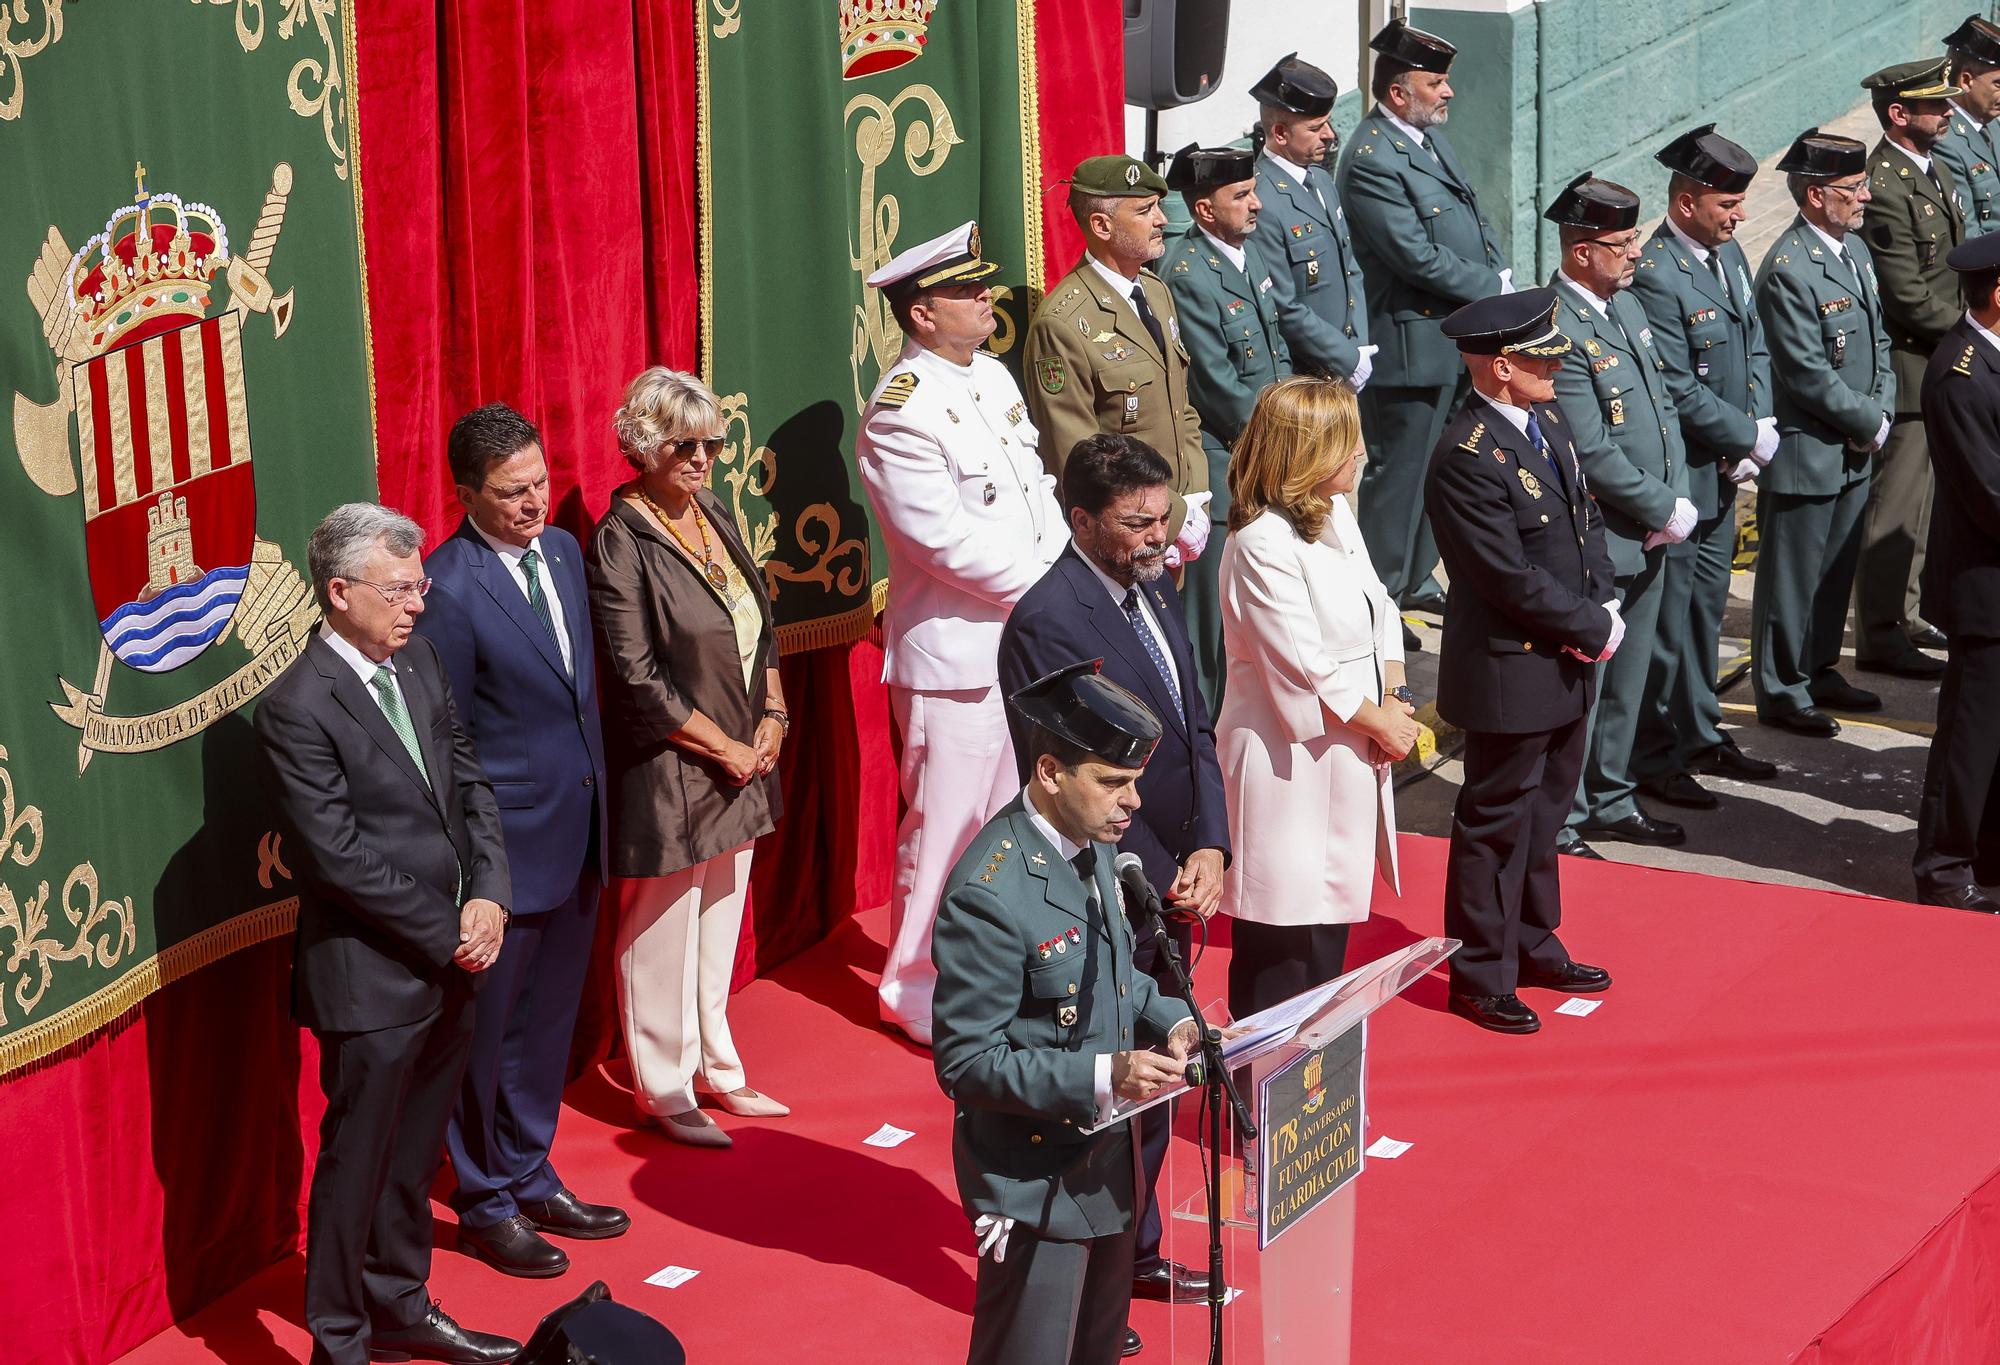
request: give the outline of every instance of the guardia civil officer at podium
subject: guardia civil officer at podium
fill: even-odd
[[[1008,701],[1029,724],[1027,788],[982,828],[949,876],[935,926],[934,1065],[941,1087],[955,1105],[953,1150],[959,1194],[980,1244],[969,1365],[1107,1365],[1140,1345],[1125,1323],[1132,1290],[1137,1197],[1135,1145],[1127,1122],[1087,1135],[1082,1131],[1107,1118],[1115,1097],[1144,1100],[1179,1078],[1198,1031],[1187,1010],[1132,966],[1134,945],[1112,870],[1114,849],[1140,803],[1136,783],[1162,733],[1161,722],[1135,695],[1098,674],[1098,660],[1062,668],[1015,692]]]

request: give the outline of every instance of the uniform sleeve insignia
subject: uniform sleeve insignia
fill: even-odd
[[[1952,366],[1953,372],[1967,377],[1971,376],[1970,365],[1976,349],[1973,345],[1968,344],[1957,362]]]
[[[1517,466],[1516,473],[1523,488],[1532,498],[1539,499],[1543,496],[1541,484],[1534,474],[1524,467]]]
[[[1482,438],[1486,430],[1484,422],[1481,420],[1476,422],[1474,427],[1466,440],[1462,442],[1460,448],[1471,453],[1477,453]]]
[[[1036,361],[1036,377],[1044,391],[1052,395],[1061,393],[1065,387],[1066,379],[1064,363],[1060,356],[1045,356]]]
[[[919,376],[914,372],[905,370],[895,374],[887,381],[877,399],[879,407],[891,409],[900,409],[906,404],[919,382]]]

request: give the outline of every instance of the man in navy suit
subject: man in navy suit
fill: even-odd
[[[1229,850],[1226,806],[1212,725],[1199,687],[1180,597],[1164,573],[1171,499],[1171,468],[1159,454],[1133,436],[1099,434],[1076,443],[1063,467],[1062,499],[1073,542],[1015,606],[1002,633],[999,655],[1001,691],[1008,695],[1069,664],[1102,657],[1102,675],[1144,699],[1164,723],[1164,734],[1138,785],[1141,803],[1120,846],[1137,854],[1165,903],[1210,917],[1219,902]],[[1161,1223],[1156,1200],[1151,1199],[1138,1227],[1134,1295],[1180,1302],[1199,1300],[1208,1291],[1206,1276],[1160,1257]],[[1158,1110],[1141,1120],[1141,1149],[1149,1190],[1157,1182],[1169,1136],[1170,1116]],[[1175,992],[1144,924],[1133,925],[1140,945],[1134,963]],[[1034,752],[1024,721],[1009,709],[1016,757]],[[1184,959],[1188,940],[1184,929],[1179,936]]]
[[[463,415],[451,430],[447,455],[465,520],[425,561],[433,585],[417,628],[436,646],[493,789],[514,884],[513,918],[502,951],[479,998],[472,1051],[447,1139],[456,1174],[461,1246],[508,1274],[540,1278],[564,1273],[569,1257],[541,1234],[587,1239],[616,1236],[630,1225],[624,1210],[581,1202],[549,1164],[578,1002],[591,952],[604,855],[604,766],[583,558],[573,536],[548,524],[549,476],[537,428],[507,405],[494,402]]]

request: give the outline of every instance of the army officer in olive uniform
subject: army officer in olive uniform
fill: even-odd
[[[1753,286],[1772,359],[1780,448],[1758,479],[1759,553],[1752,614],[1752,675],[1759,721],[1821,738],[1839,733],[1838,721],[1819,708],[1879,709],[1880,697],[1852,686],[1838,672],[1872,456],[1890,434],[1897,385],[1871,257],[1859,231],[1869,194],[1867,149],[1860,142],[1811,129],[1800,135],[1778,164],[1800,213],[1772,245]]]
[[[1550,282],[1558,296],[1557,321],[1573,344],[1554,383],[1589,484],[1603,512],[1605,537],[1627,633],[1617,653],[1602,670],[1583,772],[1561,843],[1571,853],[1594,857],[1585,840],[1590,833],[1647,843],[1680,844],[1686,837],[1681,825],[1651,817],[1638,803],[1634,755],[1640,720],[1651,696],[1667,546],[1685,540],[1697,524],[1679,418],[1645,311],[1629,292],[1640,256],[1639,198],[1628,189],[1584,173],[1571,182],[1543,215],[1558,225],[1562,264]]]
[[[1722,714],[1715,688],[1719,643],[1735,551],[1737,482],[1753,477],[1778,448],[1769,355],[1753,300],[1750,266],[1734,236],[1758,162],[1746,149],[1716,133],[1711,123],[1684,133],[1656,154],[1670,172],[1666,213],[1645,244],[1631,291],[1647,315],[1686,451],[1690,500],[1697,506],[1697,526],[1687,541],[1667,547],[1655,683],[1648,690],[1633,762],[1643,791],[1669,803],[1707,809],[1719,803],[1692,775],[1697,771],[1750,780],[1771,779],[1777,766],[1744,754],[1721,725]]]
[[[1182,337],[1190,356],[1189,390],[1201,425],[1201,438],[1209,469],[1211,542],[1188,570],[1182,592],[1198,679],[1211,716],[1219,711],[1225,675],[1216,573],[1229,514],[1228,467],[1230,449],[1264,388],[1292,370],[1276,307],[1278,273],[1263,259],[1252,237],[1261,211],[1255,153],[1240,148],[1201,149],[1191,145],[1175,155],[1166,180],[1185,199],[1193,224],[1168,256],[1165,275],[1182,323]]]
[[[1126,155],[1089,157],[1077,166],[1069,185],[1069,206],[1084,234],[1086,255],[1046,295],[1030,323],[1025,348],[1029,400],[1046,466],[1059,480],[1070,450],[1084,438],[1101,432],[1137,437],[1165,458],[1173,472],[1170,566],[1177,567],[1200,556],[1209,536],[1209,473],[1187,378],[1191,362],[1167,286],[1147,266],[1165,254],[1164,179],[1148,165]]]
[[[1993,120],[2000,115],[2000,26],[1975,14],[1969,17],[1944,41],[1951,61],[1951,79],[1961,92],[1950,100],[1950,117],[1946,131],[1931,153],[1948,168],[1959,189],[1968,238],[2000,229],[2000,140],[1996,140]]]
[[[1480,209],[1470,179],[1442,132],[1452,93],[1447,74],[1457,49],[1443,39],[1393,19],[1370,43],[1377,58],[1371,87],[1376,103],[1341,156],[1337,187],[1367,284],[1368,338],[1380,346],[1360,407],[1372,457],[1359,489],[1357,516],[1371,560],[1392,599],[1407,607],[1434,603],[1436,549],[1425,521],[1422,490],[1425,468],[1463,381],[1456,351],[1439,331],[1443,318],[1462,303],[1513,288],[1495,236]]]
[[[1950,171],[1931,153],[1951,119],[1947,97],[1961,93],[1947,78],[1945,58],[1894,65],[1863,80],[1885,134],[1869,155],[1870,199],[1864,210],[1864,229],[1875,264],[1896,379],[1896,409],[1889,437],[1874,458],[1856,573],[1856,661],[1860,669],[1920,678],[1940,677],[1944,662],[1921,652],[1917,644],[1944,645],[1943,636],[1918,616],[1919,577],[1930,518],[1933,483],[1920,408],[1921,378],[1934,349],[1963,312],[1957,275],[1946,265],[1945,255],[1964,238],[1960,199]]]
[[[970,1365],[1110,1365],[1139,1342],[1125,1327],[1133,1285],[1137,1166],[1129,1122],[1085,1133],[1108,1118],[1114,1098],[1145,1099],[1180,1078],[1197,1029],[1186,1009],[1133,967],[1134,940],[1111,868],[1116,844],[1140,803],[1136,783],[1162,733],[1161,722],[1135,695],[1098,675],[1096,660],[1063,668],[1014,693],[1009,702],[1028,723],[1028,786],[976,835],[948,880],[936,923],[935,1072],[955,1108],[953,1155],[959,1193],[979,1244]]]
[[[1295,53],[1279,61],[1249,92],[1258,103],[1264,142],[1257,164],[1257,194],[1263,205],[1252,240],[1272,271],[1272,297],[1296,371],[1346,380],[1359,392],[1371,377],[1376,347],[1370,344],[1364,282],[1334,178],[1320,163],[1338,137],[1329,122],[1338,86],[1321,68],[1299,60]]]

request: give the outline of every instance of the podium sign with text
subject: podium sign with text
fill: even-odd
[[[1264,1080],[1259,1098],[1259,1248],[1267,1247],[1360,1172],[1362,1164],[1364,1021],[1323,1047],[1303,1053]]]

